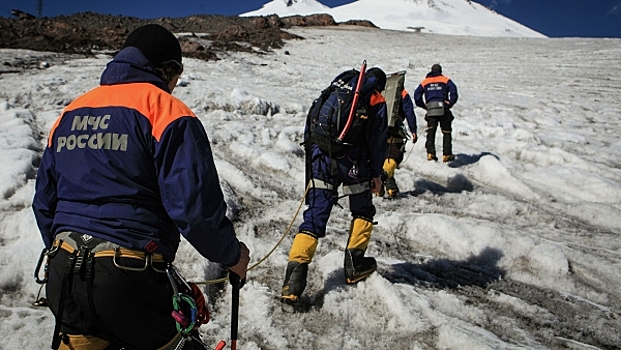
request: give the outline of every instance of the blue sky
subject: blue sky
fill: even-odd
[[[621,37],[621,0],[479,0],[478,2],[491,8],[499,13],[547,36],[554,37]],[[41,15],[47,17],[78,12],[90,11],[107,14],[135,16],[140,18],[179,17],[195,14],[214,14],[235,15],[257,9],[270,0],[119,0],[44,0]],[[17,8],[36,15],[38,0],[0,0],[0,15],[9,16],[10,9]],[[332,7],[352,2],[352,0],[319,0],[323,4]]]

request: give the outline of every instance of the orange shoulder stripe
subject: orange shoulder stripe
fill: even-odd
[[[404,88],[402,91],[402,98],[409,94],[407,90]]]
[[[424,79],[422,83],[420,84],[424,87],[429,84],[432,83],[447,83],[449,79],[448,77],[441,75],[440,76],[432,77],[431,77]]]
[[[52,141],[54,132],[59,124],[62,118],[62,114],[61,116],[57,118],[52,127],[49,134],[48,138],[48,142],[47,146],[50,147],[52,146]],[[64,115],[64,110],[63,113]]]
[[[80,108],[96,108],[117,107],[133,109],[137,111],[148,119],[153,127],[152,134],[158,141],[166,127],[171,123],[179,118],[186,116],[195,117],[197,116],[182,102],[172,95],[149,83],[134,83],[130,84],[108,85],[98,87],[77,98],[65,108],[60,118],[57,119],[50,132],[48,144],[51,144],[52,135],[59,124],[62,117],[67,112]]]
[[[380,93],[376,91],[375,91],[371,97],[370,100],[370,106],[374,106],[380,103],[386,102],[384,96]]]

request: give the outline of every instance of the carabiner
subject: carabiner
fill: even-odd
[[[166,268],[166,272],[171,284],[173,291],[173,309],[172,316],[176,322],[176,328],[181,335],[185,336],[191,332],[195,326],[198,312],[198,308],[194,299],[190,296],[186,294],[180,293],[177,287],[177,282],[182,283],[187,286],[189,291],[193,290],[182,277],[174,265],[169,263]],[[185,302],[189,305],[190,311],[190,319],[188,320],[181,309],[180,302]]]
[[[43,279],[39,279],[39,274],[44,258],[48,256],[49,252],[48,248],[44,248],[41,252],[40,256],[37,263],[34,273],[35,282],[42,285],[43,284],[47,283],[48,279],[48,262],[45,263],[44,271],[44,275]]]
[[[175,318],[176,323],[176,327],[179,333],[184,336],[190,333],[193,329],[196,323],[196,319],[198,311],[196,304],[192,297],[185,294],[178,294],[173,296],[173,318]],[[179,316],[185,318],[186,316],[182,311],[179,303],[182,301],[185,302],[190,306],[190,316],[189,320],[179,318]]]

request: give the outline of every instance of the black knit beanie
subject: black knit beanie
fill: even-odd
[[[162,26],[155,24],[147,24],[136,29],[131,32],[126,39],[123,48],[131,46],[139,49],[151,64],[158,68],[162,68],[162,62],[174,60],[182,64],[182,51],[178,39],[172,33]]]
[[[431,71],[433,72],[442,73],[442,68],[440,64],[434,64],[433,66],[432,64]]]
[[[386,81],[386,76],[385,72],[381,69],[377,67],[374,67],[367,70],[366,74],[369,74],[374,76],[377,78],[378,82],[377,91],[381,92],[385,89]]]

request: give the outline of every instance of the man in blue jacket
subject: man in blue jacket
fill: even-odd
[[[447,77],[442,74],[442,67],[438,64],[434,64],[424,80],[421,83],[414,92],[414,100],[416,105],[427,110],[425,118],[427,122],[426,143],[427,159],[437,161],[435,145],[435,137],[437,128],[439,123],[443,136],[443,162],[449,162],[454,160],[455,158],[452,152],[452,128],[451,124],[454,118],[450,109],[454,106],[458,99],[458,93],[456,85]]]
[[[189,108],[171,94],[183,70],[181,46],[175,36],[162,26],[152,24],[137,28],[129,34],[122,49],[108,65],[101,77],[100,86],[78,97],[66,107],[52,128],[38,171],[33,209],[49,257],[48,301],[57,321],[52,348],[93,349],[157,349],[180,342],[173,313],[173,290],[165,270],[174,260],[182,236],[205,258],[228,267],[232,272],[244,280],[249,260],[249,251],[236,237],[232,222],[226,216],[226,207],[207,136],[202,124]],[[184,349],[194,348],[188,341]]]
[[[372,274],[377,268],[376,259],[364,256],[370,240],[376,210],[372,202],[372,193],[380,193],[382,167],[386,154],[386,102],[381,93],[386,83],[386,74],[380,69],[375,67],[366,71],[365,82],[373,86],[370,97],[364,101],[359,101],[359,105],[365,104],[368,108],[364,130],[345,154],[337,155],[324,151],[311,140],[309,119],[305,127],[304,140],[309,149],[311,164],[311,171],[307,199],[308,207],[303,213],[304,220],[298,230],[290,250],[281,296],[282,300],[289,303],[296,303],[306,287],[308,267],[316,252],[319,238],[325,237],[327,224],[332,208],[338,202],[337,190],[342,184],[344,194],[348,196],[352,219],[344,259],[344,268],[345,282],[349,284],[356,283]]]

